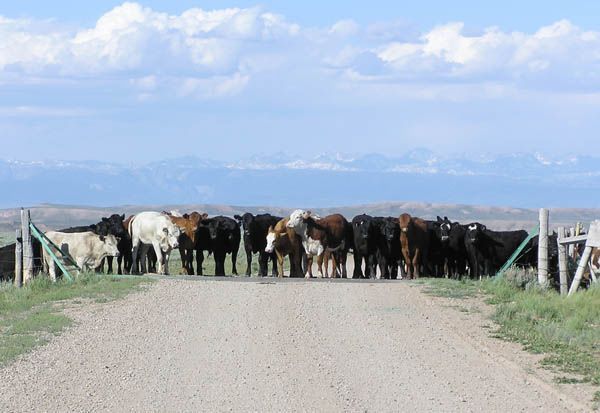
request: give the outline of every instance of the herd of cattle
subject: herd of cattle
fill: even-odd
[[[170,254],[177,247],[181,255],[182,273],[202,275],[204,252],[214,255],[215,275],[225,275],[225,261],[227,254],[231,255],[231,273],[237,275],[236,260],[243,233],[247,264],[246,275],[251,275],[253,254],[258,254],[259,276],[267,276],[268,264],[272,261],[272,275],[283,276],[285,256],[289,258],[290,277],[312,277],[312,258],[317,257],[318,275],[328,277],[347,277],[346,264],[348,253],[352,252],[354,260],[353,278],[375,278],[378,272],[381,278],[416,278],[422,275],[459,278],[465,275],[475,278],[495,274],[527,236],[527,231],[493,231],[478,223],[461,224],[438,216],[436,220],[424,220],[405,213],[397,217],[375,217],[364,214],[356,216],[350,221],[338,213],[322,217],[305,210],[296,210],[287,217],[247,213],[233,217],[219,216],[213,217],[200,213],[181,214],[164,212],[144,212],[131,216],[114,214],[93,225],[69,228],[59,231],[47,231],[46,236],[61,249],[67,250],[83,270],[101,270],[106,260],[109,274],[114,272],[113,259],[117,261],[116,273],[152,273],[167,274]],[[537,262],[537,237],[531,239],[516,264],[526,266],[535,266]],[[57,277],[51,257],[44,253],[43,260],[51,277]],[[556,257],[556,242],[549,242],[551,261]],[[36,250],[39,256],[42,249],[38,246]]]

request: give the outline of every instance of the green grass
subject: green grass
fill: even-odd
[[[169,273],[172,275],[177,275],[181,274],[181,258],[178,250],[176,249],[172,251],[169,262]],[[245,275],[246,269],[246,255],[242,241],[239,248],[236,261],[238,274],[241,275]],[[213,254],[209,255],[204,251],[203,271],[203,275],[210,276],[214,275],[215,271],[215,264]],[[253,257],[251,269],[251,275],[256,276],[259,270],[258,258],[258,254],[254,254]],[[231,254],[228,254],[225,260],[225,272],[228,276],[232,274]],[[289,260],[286,258],[284,262],[284,270],[289,272]],[[271,261],[268,262],[268,275],[271,275]],[[194,269],[196,272],[196,263],[194,258]]]
[[[0,247],[10,244],[15,242],[15,233],[13,232],[0,232]]]
[[[47,277],[38,277],[31,284],[19,289],[9,284],[0,285],[0,365],[8,363],[19,355],[29,351],[39,345],[46,343],[54,335],[58,334],[72,324],[72,320],[61,312],[66,303],[81,304],[86,299],[102,302],[114,300],[122,297],[128,293],[151,281],[143,277],[128,277],[81,275],[72,283],[63,280],[52,284]]]
[[[567,373],[569,377],[564,376],[557,378],[558,382],[567,383],[586,382],[600,387],[600,291],[600,287],[595,287],[571,297],[563,297],[553,290],[543,290],[537,287],[530,274],[514,272],[501,279],[491,279],[480,281],[460,281],[441,279],[425,279],[421,280],[427,293],[445,297],[458,298],[467,298],[483,293],[487,302],[495,306],[493,319],[499,326],[494,335],[500,338],[521,343],[525,349],[531,352],[545,355],[542,364],[558,373]]]

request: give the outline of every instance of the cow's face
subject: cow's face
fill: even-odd
[[[266,238],[267,244],[266,242],[265,252],[270,253],[274,252],[277,235],[273,230],[273,227],[271,226],[268,231]]]
[[[100,236],[100,240],[103,244],[103,249],[105,253],[109,256],[119,257],[118,242],[118,238],[111,234],[105,236]]]
[[[486,229],[485,225],[483,225],[479,223],[471,223],[467,228],[466,236],[468,240],[469,241],[473,244],[476,244],[480,239],[482,234]]]
[[[289,228],[295,228],[303,224],[304,220],[310,216],[310,211],[307,211],[299,209],[294,211],[290,214],[290,216],[289,220],[286,225]]]
[[[177,248],[179,244],[179,239],[181,232],[179,228],[176,225],[172,224],[166,226],[162,229],[163,233],[163,242],[161,242],[161,248],[164,252],[174,248]]]
[[[354,228],[354,233],[358,238],[367,241],[372,231],[373,224],[371,219],[361,219],[353,222]]]
[[[220,221],[216,221],[211,219],[206,221],[209,232],[210,238],[214,240],[218,238],[221,225]]]
[[[435,229],[435,233],[438,239],[443,243],[449,242],[449,237],[452,226],[451,222],[447,218],[441,219],[438,215]]]
[[[399,216],[399,223],[400,231],[403,233],[408,233],[412,220],[411,215],[405,213]]]
[[[233,217],[238,220],[242,227],[244,232],[244,235],[248,237],[251,235],[251,228],[255,220],[255,216],[250,213],[246,213],[241,216],[237,215]]]
[[[392,220],[385,220],[382,226],[382,233],[388,243],[389,244],[394,241],[394,240],[399,239],[399,226],[397,222],[393,222]]]
[[[98,224],[98,230],[100,234],[104,235],[108,234],[112,234],[120,238],[127,236],[123,223],[126,216],[122,215],[114,214],[107,218],[103,216],[101,223]]]

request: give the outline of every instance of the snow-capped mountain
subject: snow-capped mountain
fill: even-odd
[[[8,207],[45,203],[102,205],[165,203],[211,203],[244,205],[319,206],[346,205],[394,200],[524,206],[599,207],[600,158],[585,156],[551,159],[538,154],[513,154],[497,156],[444,155],[420,148],[397,157],[375,154],[358,155],[348,154],[322,154],[309,158],[280,153],[269,155],[257,155],[240,160],[222,161],[192,157],[171,159],[139,165],[128,165],[97,161],[30,161],[0,160],[0,207]]]

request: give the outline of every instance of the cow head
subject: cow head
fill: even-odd
[[[125,215],[114,214],[109,217],[103,217],[101,221],[96,225],[97,233],[101,235],[106,235],[110,234],[114,235],[119,238],[127,237],[127,232],[124,225]]]
[[[162,229],[162,236],[160,244],[161,248],[165,252],[178,247],[179,243],[179,239],[181,232],[179,228],[175,225],[168,221]]]
[[[117,257],[120,255],[118,248],[118,238],[111,234],[107,234],[109,235],[99,237],[101,242],[103,246],[103,250],[108,256],[112,256]]]
[[[475,244],[480,240],[483,233],[487,228],[486,227],[486,226],[479,223],[472,223],[467,226],[466,234],[466,238],[470,243]]]
[[[266,242],[265,252],[270,253],[274,251],[275,247],[276,239],[277,241],[278,234],[274,231],[273,226],[270,226],[266,237],[267,244]]]
[[[439,240],[443,243],[447,243],[449,240],[450,233],[452,226],[451,221],[446,217],[443,219],[437,215],[437,219],[435,229],[435,234]]]
[[[400,215],[399,219],[399,223],[400,231],[403,233],[408,233],[410,228],[412,224],[412,216],[406,213],[404,213]]]
[[[366,214],[362,214],[357,216],[353,218],[352,223],[353,231],[356,241],[363,240],[368,240],[372,233],[373,223],[372,217]]]
[[[249,237],[251,234],[251,228],[255,220],[255,216],[250,213],[246,213],[241,216],[239,215],[234,215],[234,217],[241,225],[243,229],[245,237]]]
[[[208,228],[209,235],[212,240],[214,240],[218,238],[220,230],[221,230],[221,223],[220,221],[213,218],[209,219],[205,219],[201,221],[202,225],[203,225]]]
[[[386,218],[383,222],[381,226],[381,232],[385,239],[389,246],[395,240],[399,239],[400,228],[397,220],[392,218]]]
[[[297,228],[301,226],[305,222],[303,221],[311,216],[311,211],[301,210],[303,209],[297,209],[291,213],[288,221],[286,225],[289,228]]]

